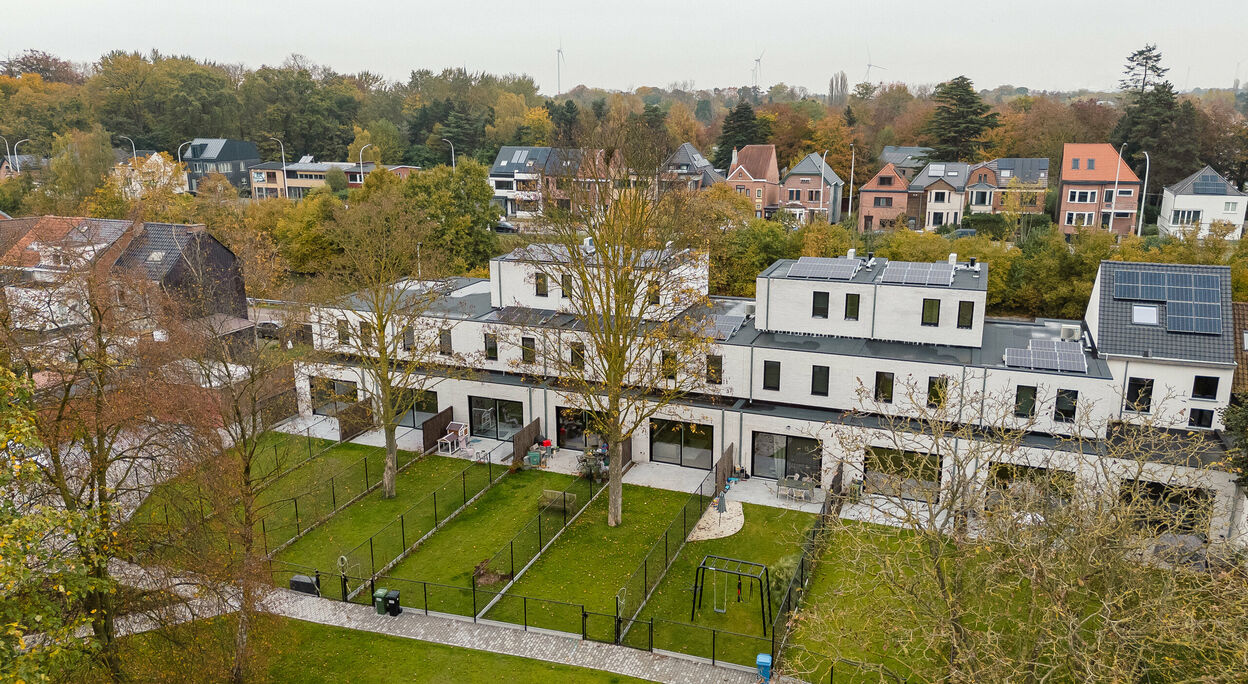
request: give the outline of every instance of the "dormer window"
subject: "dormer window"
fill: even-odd
[[[883,187],[886,186],[893,186],[893,177],[887,176],[878,178],[878,185]]]
[[[159,263],[164,260],[165,255],[165,251],[152,251],[148,256],[146,260],[147,263]]]
[[[1158,325],[1159,320],[1158,315],[1158,307],[1154,305],[1135,304],[1132,308],[1132,320],[1134,324],[1145,325]]]
[[[1078,170],[1080,167],[1079,162],[1079,158],[1072,158],[1071,167],[1072,170]]]

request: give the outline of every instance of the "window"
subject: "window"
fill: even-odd
[[[859,315],[860,295],[856,293],[847,293],[845,301],[845,320],[855,321],[859,320]]]
[[[1079,158],[1072,158],[1072,162],[1071,167],[1072,170],[1078,170],[1080,167],[1079,162]]]
[[[1158,325],[1158,307],[1154,305],[1146,305],[1136,304],[1132,306],[1132,319],[1134,324],[1147,325]]]
[[[922,326],[934,327],[939,325],[940,307],[940,300],[936,299],[924,299],[922,310]]]
[[[959,304],[957,322],[957,328],[962,329],[972,329],[974,321],[974,301],[961,301]]]
[[[448,356],[453,353],[451,329],[442,329],[439,334],[439,355]]]
[[[748,195],[748,189],[744,186],[739,185],[734,188],[740,194],[744,194]]]
[[[1213,400],[1217,397],[1219,378],[1211,376],[1195,376],[1192,391],[1192,398],[1199,399]]]
[[[829,366],[824,366],[814,365],[812,369],[811,394],[817,396],[828,396],[829,388]]]
[[[535,338],[531,337],[521,337],[521,352],[522,362],[530,364],[535,362],[536,358],[536,349]]]
[[[813,479],[818,487],[822,468],[822,444],[815,439],[762,432],[754,432],[752,438],[752,462],[751,475],[771,479],[778,479],[782,477],[796,477]]]
[[[933,191],[932,196],[932,202],[937,203],[943,203],[947,201],[946,197],[948,193],[945,191]]]
[[[873,203],[875,207],[890,208],[893,206],[893,197],[875,197]]]
[[[411,326],[405,326],[402,333],[402,349],[405,351],[409,351],[413,349],[415,345],[414,332]]]
[[[1133,189],[1123,189],[1119,188],[1117,192],[1117,196],[1133,196]]]
[[[310,380],[311,400],[314,415],[320,415],[335,416],[342,410],[347,408],[358,400],[357,387],[355,382],[312,376]]]
[[[940,226],[944,225],[945,221],[945,216],[944,212],[933,212],[932,217],[931,226]]]
[[[939,484],[941,476],[941,460],[939,455],[893,449],[868,447],[864,461],[864,491],[869,494],[876,494],[914,500],[936,500],[939,495]]]
[[[598,431],[604,422],[599,413],[578,408],[557,407],[557,442],[560,447],[579,450],[596,449],[602,445],[604,441]]]
[[[1172,219],[1171,223],[1175,225],[1181,225],[1198,224],[1201,220],[1201,210],[1174,210],[1172,213]]]
[[[1086,166],[1087,170],[1095,170],[1095,158],[1088,158]]]
[[[1059,389],[1056,395],[1054,418],[1055,422],[1073,423],[1075,420],[1078,396],[1077,390]]]
[[[570,363],[572,368],[577,369],[584,369],[585,365],[585,347],[584,343],[578,342],[573,342],[570,346]]]
[[[359,334],[360,344],[362,348],[367,349],[372,348],[373,344],[373,328],[371,323],[362,320],[359,324]]]
[[[756,196],[757,198],[761,198],[763,193],[763,189],[762,188],[758,188],[757,190],[756,188]]]
[[[1068,202],[1073,203],[1097,203],[1097,191],[1084,191],[1068,190]]]
[[[1018,385],[1016,389],[1016,394],[1014,416],[1021,418],[1030,418],[1034,416],[1036,408],[1037,388],[1033,386]]]
[[[431,391],[407,390],[398,390],[397,402],[395,402],[396,414],[398,418],[397,425],[404,427],[419,428],[423,422],[438,412],[437,392]]]
[[[943,408],[947,398],[948,380],[948,376],[933,376],[929,378],[927,392],[927,406],[930,408]]]
[[[792,188],[788,190],[788,201],[800,201],[801,197],[801,189]]]
[[[985,191],[974,191],[972,194],[972,204],[979,206],[991,204],[991,192]]]
[[[781,364],[777,361],[764,361],[763,368],[763,389],[771,391],[779,391],[780,387],[780,378]]]
[[[1065,225],[1078,226],[1089,226],[1094,224],[1095,220],[1095,212],[1066,212],[1065,217]]]
[[[929,166],[929,175],[934,176],[943,176],[945,171],[945,165],[943,164],[934,163]]]
[[[1208,429],[1212,427],[1213,415],[1213,411],[1209,409],[1191,409],[1189,420],[1189,427],[1202,428]]]
[[[1151,399],[1154,383],[1154,379],[1148,379],[1131,377],[1128,381],[1127,391],[1124,400],[1124,410],[1148,414],[1151,410]]]
[[[350,343],[350,323],[346,320],[339,320],[337,323],[337,340],[339,345],[346,345]]]
[[[892,403],[893,399],[894,379],[894,374],[887,372],[876,372],[875,379],[874,397],[877,402],[884,403]]]
[[[544,297],[548,296],[548,279],[546,274],[540,273],[535,274],[535,284],[536,296]]]
[[[808,190],[808,202],[821,202],[821,190]]]
[[[661,295],[659,287],[657,284],[651,284],[648,288],[648,303],[651,305],[659,305],[661,300]]]
[[[659,419],[650,419],[651,460],[658,462],[710,470],[713,462],[713,426]]]
[[[497,335],[492,333],[484,333],[484,343],[485,355],[487,360],[498,360],[498,344]]]
[[[678,367],[676,354],[674,352],[664,351],[661,355],[661,366],[663,377],[669,380],[675,380],[677,375],[677,369]]]
[[[707,364],[706,371],[706,379],[708,384],[717,385],[722,384],[723,372],[723,358],[719,355],[707,355],[706,360]]]
[[[1224,202],[1224,212],[1233,212],[1237,211],[1237,202]]]
[[[893,186],[893,177],[889,176],[883,176],[878,179],[878,185],[884,187]]]
[[[1248,330],[1244,330],[1242,334],[1242,346],[1244,350],[1248,350]]]
[[[508,440],[523,427],[523,406],[522,402],[474,396],[469,395],[469,411],[470,433],[475,436],[501,440]]]
[[[572,287],[573,280],[571,274],[562,274],[560,280],[561,298],[566,299],[570,298],[570,294]]]
[[[825,292],[814,292],[812,304],[812,317],[819,319],[827,319],[829,316],[829,293]]]

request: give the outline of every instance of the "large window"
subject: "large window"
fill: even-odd
[[[860,295],[856,293],[847,293],[845,301],[845,320],[859,321]]]
[[[547,275],[542,273],[537,273],[535,276],[535,292],[536,296],[547,297],[549,293],[549,284]]]
[[[1124,399],[1124,410],[1148,414],[1151,410],[1151,401],[1154,383],[1153,379],[1131,377],[1128,381],[1127,390]]]
[[[882,197],[878,196],[874,198],[873,206],[881,208],[891,208],[893,205],[893,197]],[[880,179],[883,180],[892,180],[890,179]]]
[[[1192,225],[1201,223],[1201,210],[1173,210],[1171,224],[1174,225]]]
[[[708,384],[717,385],[722,384],[723,374],[723,357],[719,355],[706,355],[706,361],[707,365],[706,372],[706,380]]]
[[[939,496],[939,486],[941,474],[941,460],[939,455],[919,452],[886,448],[867,448],[864,463],[864,489],[866,493],[897,497],[914,500],[937,500]]]
[[[1036,411],[1037,393],[1037,387],[1033,386],[1018,385],[1016,389],[1016,395],[1014,413],[1015,416],[1021,418],[1030,418],[1034,416]]]
[[[1066,389],[1057,390],[1054,413],[1054,422],[1072,423],[1075,421],[1076,415],[1078,396],[1078,391]]]
[[[595,412],[577,408],[559,407],[557,411],[558,426],[557,442],[560,447],[584,451],[596,449],[603,443],[603,437],[595,431],[601,429],[602,421],[596,421],[595,416],[601,415]]]
[[[1075,485],[1074,472],[1006,463],[991,463],[989,470],[989,488],[986,504],[989,509],[999,507],[1015,513],[1021,510],[1052,509],[1067,504],[1073,496]]]
[[[469,396],[471,435],[501,440],[510,439],[512,435],[523,427],[523,407],[522,402],[482,397]]]
[[[961,301],[959,304],[957,320],[957,327],[960,329],[972,329],[974,321],[974,301]]]
[[[310,380],[311,400],[313,413],[317,415],[334,416],[358,400],[357,386],[355,382],[312,376]]]
[[[659,419],[650,419],[651,459],[657,462],[709,470],[713,463],[713,426]]]
[[[799,477],[810,479],[817,483],[821,481],[820,475],[822,467],[822,446],[819,440],[755,431],[752,440],[752,476],[774,479]]]
[[[536,343],[535,338],[525,336],[521,338],[521,350],[522,362],[528,364],[535,363],[536,359]]]
[[[436,392],[432,391],[410,390],[401,390],[396,404],[399,426],[416,428],[421,426],[425,420],[429,419],[438,412],[438,401]]]
[[[1068,192],[1068,202],[1073,203],[1097,203],[1097,190],[1084,191],[1070,190]]]
[[[812,317],[819,319],[827,319],[829,316],[829,292],[814,292],[812,302]]]
[[[948,388],[948,376],[929,376],[927,391],[927,407],[936,409],[943,408],[947,400]]]
[[[764,361],[763,366],[763,390],[780,391],[780,379],[781,365],[779,361]]]
[[[1195,376],[1191,397],[1195,399],[1202,399],[1211,400],[1216,399],[1219,385],[1219,378],[1212,376]]]
[[[814,365],[812,369],[811,394],[817,396],[828,396],[829,390],[829,366]]]
[[[497,334],[491,333],[484,333],[484,341],[485,355],[487,360],[498,360],[499,356],[498,349],[498,341]]]
[[[884,403],[892,403],[893,399],[894,381],[894,373],[882,372],[876,372],[875,380],[874,397],[877,402]]]
[[[939,325],[940,311],[940,299],[924,299],[922,309],[922,326],[934,327]]]
[[[1191,409],[1189,417],[1189,427],[1208,429],[1212,427],[1213,418],[1214,414],[1212,410],[1208,409]]]
[[[1157,535],[1168,532],[1206,537],[1209,529],[1213,498],[1206,489],[1178,487],[1159,482],[1136,480],[1128,480],[1123,483],[1120,495],[1123,504],[1134,518],[1137,525],[1148,534]]]

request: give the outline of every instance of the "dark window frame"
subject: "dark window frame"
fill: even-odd
[[[1022,385],[1017,385],[1015,399],[1014,416],[1020,418],[1032,418],[1036,416],[1038,401],[1038,390],[1037,386]],[[1027,395],[1025,402],[1024,395]]]
[[[972,329],[974,326],[974,317],[975,301],[965,300],[959,302],[957,321],[957,329]]]
[[[814,291],[812,294],[812,300],[811,317],[817,319],[828,319],[830,312],[830,294],[825,291]]]
[[[893,403],[895,386],[895,377],[893,372],[877,371],[875,375],[874,391],[873,395],[876,402],[889,404]]]
[[[762,389],[769,391],[779,391],[781,386],[781,362],[773,360],[764,360],[763,365]]]
[[[856,321],[860,320],[860,313],[861,299],[859,293],[846,293],[845,304],[845,320]]]
[[[924,298],[922,301],[921,326],[926,327],[939,327],[940,321],[940,309],[941,300],[936,298]]]
[[[522,363],[531,364],[536,363],[536,338],[524,336],[521,339],[521,355]]]
[[[723,381],[723,359],[722,355],[707,354],[706,359],[706,380],[709,385],[721,385]]]
[[[1191,395],[1191,398],[1205,400],[1216,400],[1221,378],[1214,376],[1204,376],[1198,375],[1194,377]],[[1209,388],[1201,389],[1201,384],[1206,385],[1212,385],[1211,390]]]
[[[1065,389],[1058,389],[1055,398],[1053,417],[1054,422],[1070,424],[1075,423],[1077,418],[1079,392],[1077,390]]]
[[[453,340],[451,330],[448,328],[444,328],[439,331],[439,354],[443,356],[449,356],[453,355]]]
[[[927,408],[942,409],[948,400],[948,383],[949,377],[945,375],[929,376],[927,391]]]
[[[1124,396],[1124,410],[1138,413],[1147,414],[1151,412],[1151,403],[1154,386],[1154,379],[1148,378],[1129,377],[1126,392]]]
[[[485,359],[493,361],[497,361],[499,357],[498,346],[498,336],[494,333],[484,333],[484,347]]]
[[[813,365],[811,377],[811,395],[816,396],[828,396],[830,383],[830,366]]]
[[[549,297],[549,281],[547,275],[543,273],[535,273],[535,295],[539,297]]]

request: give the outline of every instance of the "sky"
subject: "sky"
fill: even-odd
[[[1157,43],[1177,89],[1231,87],[1237,75],[1248,82],[1248,0],[1203,0],[1195,5],[1168,0],[1049,0],[1042,2],[959,0],[928,0],[788,2],[722,0],[718,3],[642,0],[619,3],[554,1],[372,0],[366,3],[318,0],[127,0],[46,0],[10,3],[4,10],[0,54],[14,54],[33,47],[79,62],[92,62],[111,49],[175,54],[254,67],[279,64],[293,52],[347,74],[367,70],[401,81],[416,68],[465,67],[472,71],[530,74],[548,96],[580,84],[616,90],[684,83],[703,89],[753,84],[755,59],[761,55],[760,87],[782,82],[823,93],[832,74],[844,69],[851,85],[864,80],[868,62],[873,63],[872,79],[930,85],[964,73],[981,89],[1007,84],[1039,90],[1115,89],[1127,54],[1146,43]],[[556,50],[562,45],[565,58],[560,79],[556,73]]]

